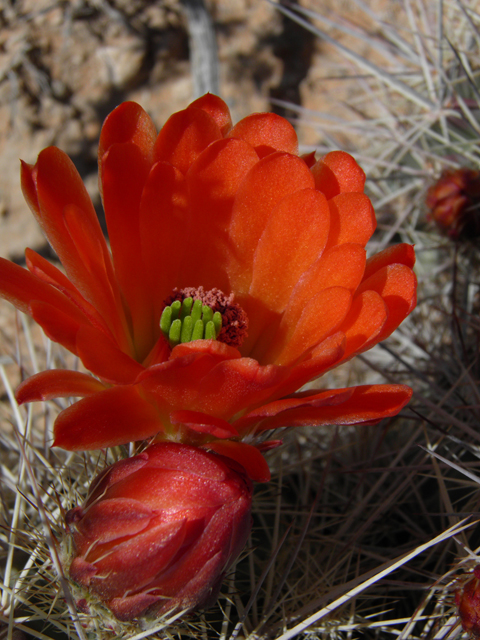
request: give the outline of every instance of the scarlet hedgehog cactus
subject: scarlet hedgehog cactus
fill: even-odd
[[[471,575],[472,577],[455,593],[455,598],[458,609],[458,613],[463,629],[471,634],[473,638],[480,638],[480,565],[476,567]]]
[[[228,107],[219,97],[207,94],[170,118],[157,136],[152,120],[137,103],[124,102],[106,118],[99,143],[99,179],[111,247],[110,253],[86,189],[68,156],[53,146],[41,152],[35,165],[22,164],[22,187],[27,201],[63,265],[65,274],[32,250],[26,249],[27,270],[4,259],[0,260],[0,294],[36,320],[50,338],[71,350],[96,377],[70,370],[46,370],[22,382],[16,394],[20,403],[65,396],[84,397],[59,414],[54,427],[55,445],[70,450],[88,450],[153,438],[197,444],[238,460],[255,480],[268,480],[268,470],[256,448],[245,441],[279,426],[371,423],[397,413],[408,401],[412,391],[403,385],[380,385],[296,393],[302,385],[386,338],[414,308],[416,297],[413,247],[401,243],[366,260],[364,247],[376,227],[374,211],[363,191],[365,175],[350,154],[335,150],[316,162],[313,156],[298,157],[296,133],[286,120],[274,114],[253,114],[232,127]],[[204,325],[219,311],[222,322],[220,335],[178,336],[175,332],[192,312],[184,308],[187,297],[200,302],[207,310]],[[175,302],[172,334],[161,314]]]
[[[192,446],[176,443],[160,443],[152,445],[139,455],[118,462],[108,468],[94,480],[84,504],[69,511],[66,518],[75,546],[75,556],[70,566],[70,576],[74,581],[105,602],[119,620],[131,620],[145,614],[152,616],[181,609],[189,610],[215,602],[226,570],[243,549],[250,530],[252,485],[241,466],[228,459]]]
[[[73,451],[103,448],[139,441],[176,443],[168,458],[184,484],[164,485],[168,511],[153,485],[153,458],[163,450],[156,444],[143,455],[113,466],[94,482],[85,505],[68,516],[75,546],[70,576],[108,604],[116,615],[126,619],[150,609],[165,612],[165,597],[173,607],[196,608],[216,595],[221,578],[246,539],[251,496],[248,481],[268,482],[271,473],[261,452],[279,442],[264,439],[266,432],[283,426],[372,424],[398,413],[411,397],[411,389],[403,385],[371,385],[345,389],[298,391],[304,384],[387,338],[416,306],[413,246],[396,245],[366,260],[365,246],[377,226],[373,209],[364,191],[365,174],[349,154],[337,150],[316,161],[314,155],[299,156],[296,134],[287,120],[273,114],[253,114],[232,127],[229,109],[221,99],[209,93],[169,119],[158,135],[149,116],[137,103],[124,102],[106,118],[99,145],[99,181],[111,247],[110,253],[86,189],[68,156],[53,146],[41,152],[35,165],[22,164],[22,189],[29,205],[64,267],[63,272],[30,249],[26,250],[27,270],[0,258],[0,295],[31,316],[50,338],[76,354],[93,375],[67,370],[46,370],[24,381],[15,392],[19,403],[69,396],[82,398],[60,413],[54,424],[54,445]],[[188,491],[195,493],[206,478],[193,467],[181,468],[187,456],[218,466],[229,478],[203,512],[189,511]],[[127,568],[137,541],[158,527],[164,527],[151,568],[146,547],[138,551],[139,565],[132,574]],[[218,508],[238,486],[244,487],[238,508]],[[172,525],[172,540],[165,533],[166,522]],[[178,577],[182,566],[192,580]],[[135,595],[135,604],[124,604]]]
[[[435,184],[430,187],[427,194],[426,203],[429,208],[429,219],[433,220],[441,230],[454,239],[463,238],[477,238],[480,234],[480,172],[463,167],[455,170],[445,170]]]

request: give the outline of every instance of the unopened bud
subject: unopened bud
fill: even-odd
[[[84,504],[69,511],[66,517],[67,525],[73,539],[74,555],[69,571],[71,579],[82,587],[105,604],[119,620],[130,620],[144,615],[159,616],[168,612],[203,608],[215,603],[225,573],[242,551],[251,527],[252,484],[239,464],[228,458],[194,447],[176,443],[160,443],[153,445],[137,456],[117,462],[95,479]]]
[[[465,168],[444,171],[436,183],[428,190],[426,203],[430,210],[429,218],[435,221],[438,227],[454,239],[461,237],[475,237],[480,235],[480,172]]]
[[[458,590],[455,595],[456,603],[458,607],[458,615],[461,621],[462,626],[464,630],[471,633],[473,638],[480,638],[480,565],[473,570],[473,577],[464,584],[463,588]]]

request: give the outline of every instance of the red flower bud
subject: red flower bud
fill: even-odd
[[[455,597],[456,603],[458,607],[458,613],[464,630],[471,633],[473,638],[480,638],[480,566],[477,566],[474,570],[472,578],[466,582],[462,589],[456,592]]]
[[[436,183],[428,190],[426,203],[430,210],[429,219],[434,220],[439,228],[447,233],[451,238],[468,237],[477,237],[480,233],[480,172],[465,168],[444,171]]]
[[[130,620],[143,615],[156,616],[175,610],[191,610],[211,605],[216,600],[224,575],[244,547],[251,525],[252,484],[239,464],[232,460],[191,446],[175,443],[154,444],[137,456],[117,462],[94,479],[85,503],[67,512],[66,521],[74,543],[74,558],[70,566],[70,578],[106,604],[119,620]]]

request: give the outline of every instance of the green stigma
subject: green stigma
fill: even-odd
[[[202,304],[202,301],[198,299],[194,301],[192,297],[188,297],[181,302],[177,300],[163,310],[160,321],[160,329],[172,348],[181,343],[189,342],[200,339],[211,339],[215,340],[218,336],[222,327],[222,315],[218,311],[214,313],[210,307]]]

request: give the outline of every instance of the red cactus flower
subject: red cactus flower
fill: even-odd
[[[53,146],[41,152],[35,165],[22,164],[22,185],[25,197],[63,265],[65,274],[32,250],[26,249],[27,270],[5,260],[0,260],[0,294],[38,322],[48,336],[79,356],[86,368],[96,376],[65,370],[44,371],[23,382],[16,393],[19,403],[65,396],[84,397],[57,416],[54,444],[72,450],[101,448],[153,437],[202,445],[240,461],[255,480],[268,480],[268,470],[259,451],[243,440],[280,425],[371,424],[398,412],[408,402],[412,390],[400,384],[295,393],[302,385],[386,338],[415,307],[414,249],[409,245],[396,245],[366,260],[365,246],[377,225],[371,203],[363,192],[365,175],[351,156],[338,150],[315,162],[314,156],[298,157],[296,133],[286,120],[273,114],[253,114],[233,126],[225,102],[208,94],[170,118],[158,135],[148,115],[136,103],[123,103],[108,116],[102,130],[99,149],[99,179],[111,247],[110,253],[87,192],[69,157]]]
[[[435,222],[440,229],[454,239],[461,238],[476,237],[480,236],[480,172],[466,168],[461,168],[454,170],[445,170],[435,184],[430,187],[427,194],[426,203],[430,210],[428,218]]]
[[[253,486],[240,465],[227,458],[198,448],[176,443],[159,443],[151,446],[139,455],[119,462],[108,468],[94,480],[84,504],[69,511],[66,518],[73,540],[74,550],[69,572],[73,581],[106,604],[119,620],[131,620],[145,614],[155,616],[176,610],[192,610],[215,602],[225,573],[244,547],[251,525],[250,511]]]
[[[473,638],[480,638],[480,566],[476,566],[473,572],[473,577],[464,584],[463,588],[457,591],[455,595],[456,603],[458,607],[458,615],[460,618],[462,626],[464,630],[471,633]]]

